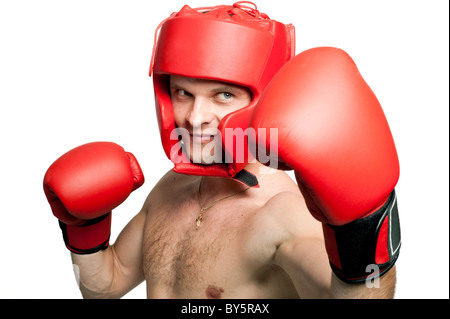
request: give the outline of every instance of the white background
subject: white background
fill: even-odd
[[[72,269],[70,256],[63,244],[57,221],[52,215],[42,190],[42,180],[48,166],[65,151],[84,143],[99,140],[115,141],[136,155],[146,175],[146,183],[113,213],[113,241],[128,221],[140,208],[146,196],[160,176],[172,167],[162,150],[155,116],[151,78],[148,74],[154,31],[159,22],[187,2],[193,7],[219,4],[223,1],[94,1],[90,0],[68,1],[6,1],[0,0],[0,136],[1,140],[0,181],[0,298],[80,298]],[[296,26],[297,38],[297,53],[316,46],[335,46],[344,49],[351,55],[383,106],[395,139],[401,161],[401,177],[397,187],[403,244],[398,262],[398,279],[397,298],[449,298],[449,148],[449,101],[448,0],[345,1],[258,0],[258,8],[272,18]],[[124,298],[145,298],[145,285],[141,285]]]

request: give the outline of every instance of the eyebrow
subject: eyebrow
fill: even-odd
[[[246,91],[246,90],[240,87],[236,86],[222,85],[224,86],[220,86],[213,89],[210,91],[217,93],[223,92],[238,93],[242,93]]]
[[[171,82],[170,87],[170,89],[177,90],[186,90],[185,88],[175,83],[173,85]]]
[[[216,93],[224,92],[237,93],[241,93],[246,92],[246,89],[242,88],[243,87],[227,85],[226,84],[214,88],[210,91]],[[189,90],[182,86],[177,83],[171,83],[170,85],[170,89],[173,90],[183,90],[188,92]]]

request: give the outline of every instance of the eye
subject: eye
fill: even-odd
[[[225,102],[230,100],[235,96],[231,93],[227,92],[221,92],[216,95],[216,96],[219,101],[225,101]]]
[[[191,96],[191,95],[188,91],[182,90],[177,90],[177,94],[180,96]]]
[[[172,98],[174,97],[179,100],[183,100],[192,97],[192,94],[187,91],[186,91],[182,89],[176,89],[172,91]]]

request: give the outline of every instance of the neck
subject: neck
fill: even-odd
[[[225,178],[208,176],[204,176],[203,179],[201,190],[202,197],[204,201],[208,201],[231,194],[231,193],[238,192],[249,187],[242,183],[231,178]],[[252,163],[247,165],[245,169],[257,177],[258,181],[271,170],[267,167],[259,163]]]

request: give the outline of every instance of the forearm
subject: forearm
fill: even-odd
[[[144,209],[132,219],[122,231],[113,245],[111,245],[106,249],[93,254],[81,255],[72,253],[72,259],[76,273],[78,272],[77,278],[81,292],[84,298],[120,298],[144,280],[142,268],[142,257],[141,252],[143,232],[146,216],[146,210]]]
[[[396,270],[394,265],[390,270],[381,277],[367,280],[367,282],[357,283],[346,283],[339,279],[333,273],[331,284],[331,298],[338,299],[391,299],[394,297],[396,282]]]
[[[85,255],[71,254],[75,274],[82,296],[87,299],[98,298],[119,298],[121,297],[115,289],[114,285],[116,269],[115,268],[117,267],[114,255],[114,250],[113,246],[109,246],[107,249],[97,252],[97,253]]]

